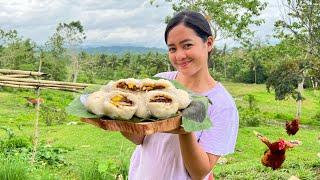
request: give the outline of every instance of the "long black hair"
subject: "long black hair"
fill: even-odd
[[[175,27],[180,24],[182,24],[189,28],[193,29],[198,36],[205,42],[208,38],[210,36],[212,36],[212,34],[210,26],[208,22],[204,16],[200,13],[192,11],[186,10],[181,12],[180,12],[177,14],[172,18],[170,20],[167,25],[165,32],[165,41],[167,45],[167,40],[169,32]]]

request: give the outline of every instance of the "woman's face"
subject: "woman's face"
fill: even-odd
[[[180,24],[175,27],[168,33],[167,42],[169,58],[172,64],[176,69],[179,72],[187,76],[191,76],[197,73],[202,70],[206,70],[208,67],[207,61],[208,57],[208,52],[212,51],[211,50],[213,45],[213,40],[210,36],[206,42],[205,42],[197,35],[193,29],[187,27],[182,24]]]

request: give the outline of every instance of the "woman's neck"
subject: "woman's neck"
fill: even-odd
[[[206,71],[201,72],[201,71],[191,76],[187,76],[179,72],[177,74],[176,80],[182,84],[187,88],[197,93],[203,93],[208,91],[213,88],[216,84],[216,82],[212,77],[209,72],[210,71],[204,72]]]

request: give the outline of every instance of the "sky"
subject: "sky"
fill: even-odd
[[[68,0],[0,0],[0,28],[5,30],[16,29],[23,38],[30,38],[38,44],[44,44],[54,32],[57,25],[61,22],[69,22],[79,20],[84,27],[85,31],[87,37],[83,44],[91,46],[122,46],[126,45],[135,46],[166,48],[163,35],[165,28],[165,17],[173,13],[171,5],[163,0],[157,0],[156,3],[159,7],[151,6],[148,0]],[[266,41],[273,43],[277,41],[270,39],[273,29],[273,24],[275,20],[280,18],[279,3],[280,0],[268,0],[269,5],[262,13],[261,17],[265,19],[265,23],[259,27],[252,27],[256,32],[257,40]],[[238,43],[230,39],[226,40],[220,40],[216,42],[216,46],[223,46],[225,42],[230,46],[237,46]]]

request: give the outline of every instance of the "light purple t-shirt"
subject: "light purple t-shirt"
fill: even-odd
[[[129,180],[189,180],[191,179],[184,165],[180,149],[178,134],[162,133],[156,133],[151,135],[146,136],[142,145],[137,146],[131,158],[129,174]],[[234,152],[238,131],[239,120],[236,106],[232,97],[222,85],[221,83],[217,83],[217,85],[209,91],[201,94],[208,97],[212,102],[208,109],[208,113],[213,125],[210,129],[194,132],[199,141],[199,145],[208,153],[221,156]],[[165,72],[157,74],[156,76],[167,79],[175,79],[178,72],[174,71],[172,72]]]

